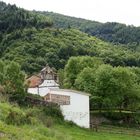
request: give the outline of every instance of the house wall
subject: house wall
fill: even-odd
[[[50,87],[52,89],[59,89],[59,85],[53,80],[44,80],[42,84],[40,85],[39,86],[39,87],[32,88],[28,88],[28,93],[35,94],[39,94],[40,96],[44,96],[50,91]]]
[[[88,95],[77,93],[73,91],[67,90],[62,90],[58,88],[60,87],[50,87],[52,88],[44,87],[40,87],[39,89],[37,88],[28,88],[28,93],[37,94],[38,94],[38,90],[40,96],[44,96],[48,93],[63,95],[71,96],[70,97],[70,105],[60,105],[60,107],[64,116],[65,120],[72,121],[78,125],[82,127],[89,128],[90,122],[89,113],[90,115],[89,110],[89,95]],[[42,86],[44,84],[43,82]]]
[[[41,87],[37,88],[38,87],[34,88],[28,88],[28,93],[35,94],[37,94],[41,96],[45,96],[48,92],[49,94],[50,88],[46,87]],[[57,87],[56,87],[57,90],[59,88]],[[54,88],[55,90],[55,87],[53,87]]]
[[[50,92],[54,94],[65,95],[70,96],[70,105],[60,105],[65,120],[72,121],[78,125],[82,127],[89,128],[90,126],[89,104],[89,97],[90,96],[86,95],[79,94],[72,92],[57,90],[55,91],[56,90]]]
[[[38,94],[38,88],[28,88],[28,91],[26,92],[33,94]]]

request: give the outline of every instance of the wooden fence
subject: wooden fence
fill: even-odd
[[[105,126],[101,125],[91,124],[91,129],[97,132],[103,132],[107,133],[105,132],[113,134],[118,134],[129,135],[140,136],[140,128],[135,129],[135,128],[120,127],[110,126],[109,125]]]

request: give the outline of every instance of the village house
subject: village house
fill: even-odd
[[[29,84],[28,93],[35,94],[37,94],[43,97],[45,101],[56,103],[59,105],[60,105],[61,110],[65,120],[72,121],[78,125],[82,127],[89,128],[90,126],[90,122],[89,103],[89,94],[82,92],[74,90],[66,89],[60,89],[59,87],[58,80],[59,82],[57,74],[55,70],[51,68],[47,65],[44,69],[42,69],[39,75],[34,75],[27,79],[29,82]]]

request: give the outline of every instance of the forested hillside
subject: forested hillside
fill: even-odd
[[[140,66],[140,53],[135,53],[129,50],[123,48],[119,46],[113,46],[112,44],[108,43],[105,42],[74,29],[61,29],[47,28],[43,29],[29,28],[25,28],[27,29],[19,30],[15,30],[14,32],[10,33],[4,35],[0,45],[1,54],[0,52],[1,59],[6,60],[12,60],[18,62],[27,73],[31,73],[39,71],[46,63],[49,63],[49,65],[54,67],[57,69],[64,68],[65,65],[68,59],[72,56],[85,56],[85,55],[98,57],[104,61],[106,63],[108,63],[114,66],[119,66],[117,65],[126,66]]]
[[[23,9],[18,8],[14,5],[7,5],[0,1],[0,55],[1,59],[6,60],[13,60],[21,64],[23,70],[24,70],[28,73],[32,73],[37,71],[41,68],[47,63],[53,66],[57,69],[64,68],[67,61],[71,56],[81,56],[85,55],[94,56],[101,58],[104,62],[104,63],[108,63],[114,66],[119,66],[117,65],[126,66],[140,66],[140,53],[129,49],[127,49],[128,45],[113,45],[110,43],[105,42],[99,39],[88,34],[84,33],[72,28],[77,28],[83,31],[88,33],[87,30],[91,32],[96,30],[99,34],[89,33],[97,36],[100,34],[99,28],[103,27],[101,31],[105,31],[104,35],[106,36],[109,32],[108,31],[110,27],[110,32],[115,29],[115,31],[119,32],[120,26],[125,35],[126,33],[127,33],[128,38],[124,39],[127,43],[127,39],[132,43],[131,39],[128,37],[131,36],[133,40],[134,38],[140,36],[139,28],[126,26],[116,23],[111,23],[103,24],[98,22],[94,22],[87,20],[74,18],[52,13],[44,12],[45,15],[39,14],[36,12],[27,11]],[[133,29],[131,34],[128,32],[125,32],[123,27]],[[136,48],[138,43],[133,43],[133,48],[137,49]],[[120,38],[123,39],[124,35],[120,34]],[[139,34],[132,37],[133,33]],[[138,42],[139,40],[138,38],[133,42]],[[119,36],[114,38],[119,39]],[[63,27],[65,29],[59,29]],[[112,34],[108,35],[112,37]],[[112,42],[118,42],[117,40]],[[132,48],[132,45],[128,46]]]
[[[29,74],[39,71],[46,63],[48,63],[57,69],[64,68],[67,61],[71,56],[82,56],[86,55],[99,57],[106,63],[108,63],[114,66],[119,66],[117,65],[126,66],[140,66],[140,54],[116,45],[112,45],[111,43],[107,43],[101,40],[87,34],[79,31],[80,30],[70,28],[66,29],[56,29],[52,27],[52,22],[56,22],[50,20],[49,15],[48,17],[35,13],[30,12],[23,9],[18,8],[14,5],[7,5],[1,1],[0,6],[1,4],[0,24],[1,39],[0,46],[0,55],[1,59],[6,60],[12,60],[17,62],[21,65],[22,69]],[[85,20],[79,20],[80,22]],[[97,25],[99,23],[94,23]]]
[[[16,5],[7,5],[3,2],[0,2],[0,34],[2,37],[2,33],[5,32],[10,32],[16,29],[22,29],[26,27],[30,27],[43,28],[49,26],[53,25],[52,24],[52,23],[49,18],[48,18],[45,16],[38,14],[36,14],[32,12],[27,11],[23,9],[16,7]]]
[[[45,15],[46,15],[51,18],[54,22],[54,27],[61,28],[67,28],[71,27],[72,28],[76,28],[91,35],[96,36],[103,40],[115,43],[128,44],[128,43],[131,44],[133,43],[133,47],[134,45],[137,46],[140,42],[140,27],[128,26],[127,26],[124,24],[122,24],[114,22],[102,23],[94,21],[88,20],[72,17],[66,16],[59,14],[51,12],[40,12],[42,13]]]

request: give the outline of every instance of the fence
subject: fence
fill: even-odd
[[[140,136],[140,128],[135,129],[135,128],[120,127],[110,126],[109,125],[105,126],[101,125],[91,124],[91,129],[97,132],[105,132],[113,134],[120,134],[131,135]]]

